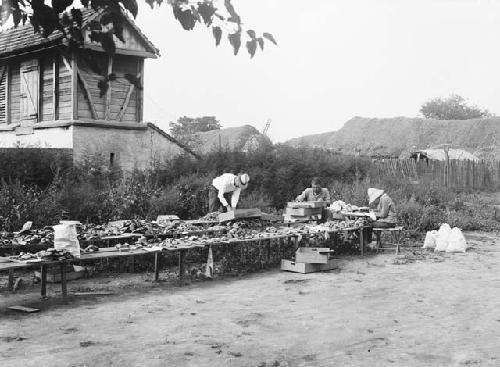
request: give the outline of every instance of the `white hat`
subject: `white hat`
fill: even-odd
[[[374,188],[369,188],[368,190],[369,204],[371,204],[377,199],[384,194],[384,191],[380,189]]]
[[[250,179],[249,175],[245,173],[246,174],[242,174],[238,175],[238,177],[240,181],[243,186],[247,186]]]

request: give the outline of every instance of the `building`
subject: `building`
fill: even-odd
[[[429,160],[446,161],[446,155],[444,149],[423,149],[421,150],[417,150],[410,152],[410,158],[414,159],[418,161],[425,159],[425,160]],[[466,160],[473,161],[479,161],[478,157],[471,153],[461,149],[448,149],[448,156],[449,160],[458,160],[462,161]]]
[[[71,152],[73,161],[77,162],[98,153],[111,165],[118,165],[127,171],[134,168],[146,169],[155,161],[163,160],[183,152],[185,148],[166,133],[153,124],[142,121],[144,101],[142,85],[145,58],[158,58],[159,52],[128,16],[124,12],[124,43],[115,37],[116,53],[109,57],[99,44],[90,39],[89,24],[99,20],[104,14],[103,10],[82,9],[85,46],[76,52],[70,52],[62,33],[56,30],[47,39],[35,32],[29,23],[0,32],[0,148],[36,147],[65,149]],[[110,81],[107,91],[103,94],[98,86],[100,80],[110,74],[116,75],[118,79]],[[136,77],[140,84],[137,88],[130,80],[129,76]],[[102,75],[95,71],[95,64],[103,71]],[[89,56],[95,62],[94,66],[88,62]]]

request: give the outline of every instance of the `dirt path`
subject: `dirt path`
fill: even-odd
[[[413,261],[414,255],[406,255],[395,265],[393,255],[345,258],[341,262],[339,271],[303,275],[272,271],[239,278],[196,283],[184,288],[149,285],[146,291],[128,289],[125,295],[95,298],[52,304],[37,314],[21,314],[4,311],[6,304],[12,304],[14,296],[5,295],[0,305],[0,366],[260,366],[500,366],[500,240],[497,236],[469,233],[468,238],[473,247],[467,254],[427,255],[424,260]]]

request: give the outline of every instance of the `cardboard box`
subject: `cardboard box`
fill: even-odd
[[[293,208],[287,207],[285,211],[286,216],[287,215],[294,216],[308,216],[321,215],[322,213],[322,208]]]
[[[243,219],[257,218],[261,218],[262,214],[261,210],[257,208],[255,209],[235,209],[235,210],[224,213],[220,213],[218,216],[219,222],[223,222],[232,220]]]
[[[326,264],[329,262],[330,255],[333,251],[328,248],[317,248],[301,247],[296,250],[295,256],[295,262],[300,263]]]
[[[284,214],[284,220],[285,222],[289,222],[306,221],[310,221],[319,220],[321,219],[321,215],[309,216],[292,216]]]
[[[74,271],[70,272],[66,272],[66,279],[67,281],[72,280],[79,279],[84,277],[86,272],[84,271]],[[60,283],[61,281],[61,276],[60,272],[56,273],[49,273],[48,271],[47,276],[47,282],[50,283]],[[35,276],[40,279],[41,279],[41,274],[39,271],[35,271]]]
[[[314,272],[326,271],[334,269],[338,267],[338,263],[337,259],[331,259],[325,264],[301,263],[289,260],[282,259],[281,264],[281,270],[295,272],[304,274]]]

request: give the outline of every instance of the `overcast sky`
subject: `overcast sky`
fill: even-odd
[[[430,98],[458,92],[472,103],[500,114],[500,1],[485,0],[232,0],[247,27],[272,33],[279,43],[278,48],[267,42],[265,50],[251,59],[244,48],[236,58],[226,38],[217,49],[211,33],[203,25],[192,31],[184,31],[172,15],[172,8],[166,5],[154,10],[141,3],[137,24],[160,50],[161,58],[146,61],[145,98],[145,118],[167,128],[169,122],[183,115],[192,116],[215,115],[225,128],[249,123],[261,130],[268,118],[273,119],[269,133],[273,141],[282,141],[293,137],[336,130],[354,116],[374,117],[417,116],[420,105]]]

